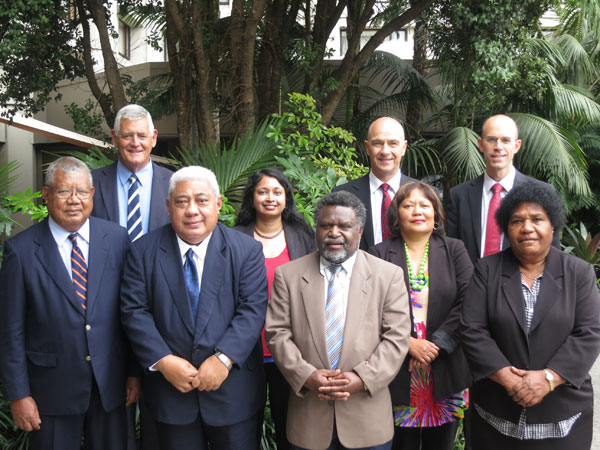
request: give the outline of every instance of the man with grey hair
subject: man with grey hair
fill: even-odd
[[[49,217],[5,242],[0,282],[0,375],[6,399],[10,401],[13,420],[18,428],[29,432],[30,449],[80,450],[83,436],[86,449],[126,449],[125,404],[137,401],[139,383],[128,383],[126,390],[128,345],[119,319],[120,283],[127,253],[133,249],[126,230],[115,224],[91,216],[94,190],[89,170],[83,162],[71,157],[57,159],[49,166],[42,194],[47,204]]]
[[[261,245],[250,237],[217,223],[222,201],[215,175],[206,168],[192,166],[181,169],[171,177],[167,202],[170,223],[144,236],[135,242],[137,252],[128,259],[122,284],[122,321],[134,352],[146,371],[142,384],[149,410],[157,422],[158,438],[161,448],[184,450],[212,448],[222,450],[251,450],[257,447],[257,415],[265,400],[265,383],[262,360],[262,347],[259,339],[264,320],[268,295],[266,273]]]
[[[408,307],[408,297],[402,269],[358,249],[366,218],[365,206],[350,192],[340,191],[325,196],[318,203],[315,214],[317,251],[277,268],[266,318],[266,339],[275,361],[291,387],[287,420],[287,436],[294,449],[342,449],[351,448],[383,450],[390,449],[394,430],[391,400],[388,385],[399,370],[408,350],[411,322]]]
[[[168,184],[172,172],[153,163],[150,157],[152,150],[156,145],[158,133],[154,127],[150,113],[144,108],[138,105],[131,104],[120,109],[116,116],[114,128],[111,132],[113,144],[119,149],[119,162],[94,170],[92,174],[96,188],[92,215],[115,222],[128,229],[131,239],[135,240],[145,233],[168,223],[168,217],[164,202],[167,195]]]

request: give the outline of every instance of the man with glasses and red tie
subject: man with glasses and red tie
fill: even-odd
[[[502,234],[494,216],[504,196],[515,186],[533,179],[519,172],[513,165],[514,156],[520,150],[522,142],[518,137],[518,128],[516,123],[511,117],[504,115],[496,115],[487,119],[482,126],[482,133],[478,141],[479,148],[484,157],[486,166],[484,174],[452,188],[447,206],[447,217],[446,232],[448,236],[463,240],[473,264],[481,258],[498,252],[508,247],[509,243]],[[553,244],[559,248],[559,237],[555,236]]]
[[[119,312],[120,284],[125,259],[132,246],[126,230],[114,223],[91,217],[94,189],[90,172],[84,163],[72,157],[65,157],[57,160],[49,166],[42,191],[50,217],[6,241],[0,279],[0,376],[6,400],[10,402],[13,420],[17,427],[29,432],[30,449],[79,450],[84,439],[86,449],[126,449],[126,428],[125,405],[137,401],[139,384],[128,380],[128,345],[121,327]]]
[[[368,174],[337,187],[333,191],[347,191],[357,196],[365,206],[367,215],[359,248],[366,251],[374,245],[381,242],[390,236],[390,229],[387,223],[387,211],[392,199],[402,184],[415,180],[403,174],[400,170],[401,162],[407,148],[407,144],[403,127],[397,120],[390,117],[381,117],[371,123],[368,130],[367,138],[364,142],[366,152],[370,160],[371,169]]]

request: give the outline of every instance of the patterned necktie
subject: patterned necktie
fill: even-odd
[[[78,233],[72,233],[68,235],[72,243],[71,262],[72,274],[72,278],[76,293],[82,307],[85,311],[87,308],[87,266],[82,252],[77,243],[77,239]]]
[[[143,231],[142,226],[142,221],[140,207],[140,184],[136,175],[132,174],[129,179],[130,183],[128,194],[127,219],[127,227],[128,233],[132,241],[134,241],[141,236]]]
[[[343,341],[343,334],[345,322],[343,315],[342,295],[339,283],[336,283],[338,273],[343,267],[338,264],[331,264],[328,268],[330,275],[328,278],[327,298],[325,310],[326,320],[325,324],[326,332],[326,343],[329,361],[332,369],[336,370],[340,358]]]
[[[188,295],[192,312],[192,316],[195,320],[197,314],[200,290],[199,285],[199,279],[196,264],[193,257],[194,253],[191,247],[186,254],[186,260],[184,266],[184,275],[188,293]]]
[[[495,215],[501,203],[501,193],[503,189],[502,184],[497,183],[492,186],[493,195],[490,201],[487,219],[486,230],[484,257],[496,253],[500,251],[501,231],[499,226],[495,218]]]
[[[383,192],[383,196],[381,208],[381,221],[382,237],[382,241],[388,239],[391,233],[390,229],[388,225],[388,218],[387,213],[391,203],[391,197],[388,191],[390,187],[388,183],[383,183],[380,187]]]

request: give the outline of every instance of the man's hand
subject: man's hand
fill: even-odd
[[[431,364],[432,361],[438,356],[439,352],[439,347],[433,343],[425,339],[418,339],[411,337],[410,339],[409,352],[412,357],[422,364],[425,365]]]
[[[522,376],[519,371],[520,370],[510,366],[506,366],[488,377],[504,387],[508,395],[512,397],[513,391],[514,386],[521,382]]]
[[[162,373],[165,378],[178,390],[183,393],[187,393],[193,389],[192,381],[199,371],[188,361],[174,355],[168,355],[161,359],[155,366],[156,369]]]
[[[21,430],[28,431],[39,430],[41,422],[36,402],[30,395],[21,399],[12,401],[10,403],[13,420],[16,426]]]
[[[522,370],[514,368],[511,370],[517,375],[521,377],[521,381],[514,385],[511,397],[514,401],[524,407],[530,407],[540,403],[545,396],[550,392],[550,387],[543,370]]]
[[[128,377],[126,383],[126,407],[131,405],[137,402],[141,393],[141,381],[140,377]]]
[[[335,379],[341,372],[339,369],[333,370],[321,369],[317,369],[309,376],[304,385],[309,390],[318,392],[321,387],[325,386],[338,385],[345,385],[350,382],[346,379]]]
[[[200,366],[197,374],[192,383],[193,387],[201,391],[213,391],[218,389],[228,376],[229,372],[226,366],[214,355],[212,355],[205,360]]]
[[[326,385],[320,387],[318,396],[320,400],[333,401],[345,401],[349,399],[351,394],[364,390],[364,384],[359,375],[352,371],[350,372],[343,372],[333,377],[329,377]],[[338,384],[339,380],[346,380],[346,383]]]

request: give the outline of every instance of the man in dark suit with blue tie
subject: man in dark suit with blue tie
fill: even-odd
[[[20,429],[30,432],[30,449],[80,450],[83,435],[86,449],[124,449],[126,444],[125,403],[137,401],[139,383],[127,378],[128,345],[121,326],[119,313],[120,283],[126,255],[133,248],[127,232],[118,225],[90,216],[94,191],[91,174],[85,164],[73,157],[64,157],[49,165],[42,193],[48,207],[49,218],[6,241],[0,281],[0,376],[6,399],[10,401],[13,420]]]
[[[167,196],[169,180],[172,172],[153,163],[150,157],[152,150],[156,145],[158,133],[154,127],[150,113],[143,107],[131,104],[121,108],[117,114],[112,135],[113,144],[119,149],[119,162],[92,171],[95,189],[93,216],[119,223],[128,230],[133,241],[142,235],[169,222],[164,202]],[[127,207],[131,204],[130,197],[139,205],[138,211]],[[135,197],[129,193],[136,193]]]
[[[251,450],[257,447],[257,414],[264,404],[265,392],[262,351],[259,338],[264,321],[268,294],[266,273],[261,245],[252,238],[217,223],[222,202],[216,178],[210,170],[200,167],[186,167],[175,173],[170,182],[167,206],[171,223],[144,236],[135,243],[136,250],[127,261],[122,287],[122,321],[134,352],[146,371],[142,382],[148,408],[158,424],[158,437],[161,448],[184,450],[209,448],[223,450]]]

